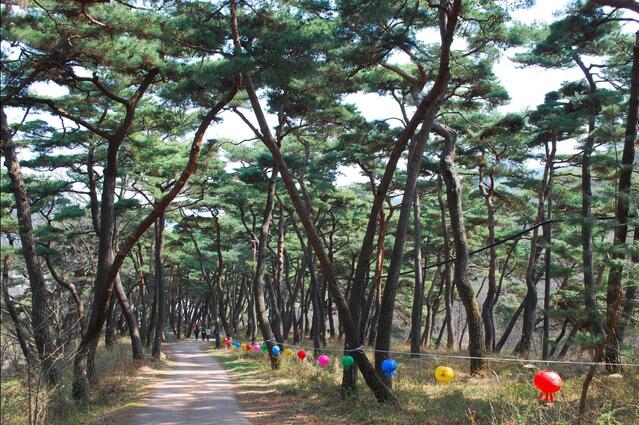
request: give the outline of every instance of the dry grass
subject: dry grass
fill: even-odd
[[[492,363],[490,372],[483,378],[470,377],[467,372],[467,364],[463,361],[445,362],[456,370],[456,378],[450,385],[439,385],[432,375],[436,366],[444,363],[444,359],[397,356],[399,367],[393,386],[401,407],[397,408],[377,403],[361,379],[359,396],[343,402],[339,394],[341,371],[338,358],[332,355],[331,366],[326,370],[317,367],[311,358],[302,363],[293,358],[284,360],[281,370],[271,371],[264,354],[243,353],[238,350],[212,350],[214,356],[223,363],[238,386],[237,393],[243,408],[256,424],[280,423],[369,424],[538,424],[568,425],[576,423],[580,386],[586,369],[582,366],[567,366],[554,368],[564,377],[565,384],[553,405],[537,401],[537,392],[531,382],[536,370],[525,368],[520,364]],[[583,424],[639,424],[639,377],[635,369],[619,377],[598,376],[592,383],[588,405],[588,412]],[[406,347],[396,347],[399,352]]]
[[[71,399],[72,370],[70,364],[64,364],[62,383],[56,388],[40,392],[39,401],[40,419],[37,423],[75,425],[122,424],[121,419],[129,407],[135,404],[144,392],[154,381],[159,368],[163,367],[163,363],[143,364],[132,361],[130,342],[124,337],[111,347],[99,346],[96,355],[96,370],[98,381],[92,388],[89,403],[78,403]],[[2,381],[2,423],[17,425],[29,424],[29,405],[27,380],[21,375]]]

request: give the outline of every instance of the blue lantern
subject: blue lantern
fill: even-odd
[[[383,370],[386,377],[393,377],[395,372],[398,367],[398,363],[393,359],[387,359],[383,361],[381,366]]]
[[[280,347],[276,345],[271,350],[272,354],[276,357],[280,354]]]

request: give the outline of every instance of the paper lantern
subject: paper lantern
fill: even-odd
[[[280,347],[276,345],[271,349],[272,354],[276,357],[279,356],[280,352]]]
[[[326,368],[328,365],[330,361],[330,357],[326,355],[321,355],[317,357],[317,362],[322,368]]]
[[[265,352],[269,349],[268,348],[267,344],[263,344],[263,346],[262,344],[260,348],[261,350],[261,351]]]
[[[253,345],[253,350],[255,353],[259,352],[261,348],[260,344],[256,344],[258,343],[254,344]]]
[[[454,370],[450,367],[444,366],[438,366],[435,370],[435,377],[439,382],[447,384],[453,380],[455,376]]]
[[[247,352],[250,352],[252,348],[251,344],[250,343],[245,346],[247,347],[245,347]]]
[[[230,339],[226,338],[225,339],[224,343],[226,344],[227,348],[232,344],[230,343],[232,343]]]
[[[393,377],[395,372],[398,367],[398,366],[397,362],[393,359],[387,359],[383,361],[381,366],[384,373],[386,377]]]
[[[558,373],[548,370],[540,370],[534,377],[534,384],[536,388],[540,391],[538,398],[541,399],[545,394],[545,400],[549,402],[554,402],[555,400],[554,393],[559,391],[564,383]]]
[[[303,361],[306,357],[307,356],[306,352],[302,349],[300,349],[297,353],[297,358],[301,361]]]
[[[245,343],[241,343],[240,348],[242,351],[246,349],[246,345]]]
[[[292,349],[288,348],[285,348],[283,351],[285,357],[290,358],[292,355],[293,354]]]
[[[346,355],[342,357],[341,362],[344,369],[349,369],[353,366],[354,362],[354,361],[353,357],[349,355]]]

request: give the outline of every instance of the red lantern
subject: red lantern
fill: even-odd
[[[540,391],[539,398],[540,400],[545,394],[545,400],[551,402],[555,401],[554,393],[559,391],[563,384],[561,377],[556,372],[548,370],[542,370],[537,373],[534,377],[534,384],[536,388]]]
[[[306,353],[303,349],[300,349],[296,354],[297,358],[301,361],[303,361],[306,357],[307,354]]]
[[[251,344],[247,344],[246,347],[246,351],[250,352],[252,348]]]

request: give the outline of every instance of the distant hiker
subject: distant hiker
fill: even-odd
[[[203,326],[201,331],[202,333],[201,337],[202,335],[202,341],[204,341],[206,337],[206,328],[204,327]]]
[[[210,338],[211,334],[210,332],[210,328],[207,328],[206,331],[206,338],[207,342],[210,342]]]
[[[196,325],[194,332],[195,337],[195,341],[199,340],[198,339],[200,330],[198,326]]]
[[[220,348],[221,346],[221,336],[222,334],[220,330],[216,330],[214,335],[215,335],[216,348]]]

